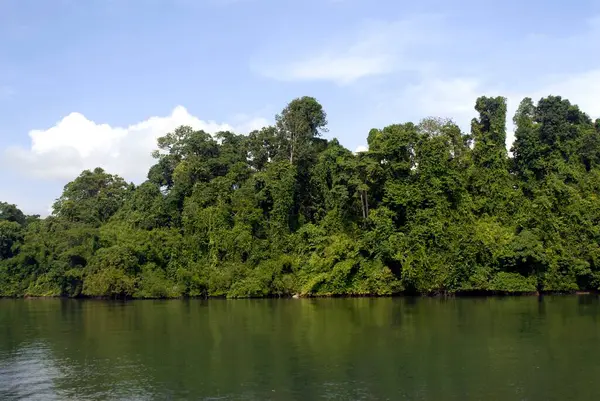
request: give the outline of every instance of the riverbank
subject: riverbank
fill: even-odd
[[[452,293],[418,294],[410,293],[401,293],[385,295],[371,294],[297,294],[280,296],[278,295],[270,295],[259,297],[197,296],[159,297],[125,297],[119,296],[115,297],[103,296],[87,296],[83,295],[75,297],[61,296],[42,296],[26,295],[8,296],[0,295],[0,299],[65,299],[88,300],[119,300],[123,301],[140,300],[155,300],[198,299],[202,300],[219,299],[312,299],[335,298],[471,298],[533,297],[556,296],[590,296],[588,295],[600,296],[600,291],[594,290],[592,291],[582,291],[562,292],[558,291],[526,292],[490,291],[467,291]]]

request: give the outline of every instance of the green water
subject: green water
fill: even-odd
[[[384,299],[196,300],[114,302],[65,300],[0,300],[0,400],[418,400],[594,400],[600,398],[600,302],[596,296],[542,298],[420,299],[396,298]]]

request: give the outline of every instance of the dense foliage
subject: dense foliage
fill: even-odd
[[[471,133],[465,135],[453,121],[433,118],[371,130],[368,136],[369,151],[354,154],[335,140],[321,139],[327,124],[326,112],[313,97],[295,98],[276,118],[276,124],[245,136],[223,131],[213,136],[184,126],[159,139],[147,180],[138,187],[100,169],[87,170],[66,186],[50,217],[25,216],[14,205],[0,204],[0,294],[7,296],[64,296],[159,297],[200,296],[253,297],[267,296],[419,293],[575,291],[600,289],[600,120],[594,121],[564,98],[551,96],[534,103],[529,97],[522,101],[514,118],[516,137],[510,157],[506,148],[506,101],[503,97],[477,99],[475,108],[480,116],[472,121]]]

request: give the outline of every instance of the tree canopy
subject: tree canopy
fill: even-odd
[[[506,148],[507,101],[501,97],[481,97],[474,102],[477,115],[466,134],[451,119],[431,118],[373,129],[368,134],[369,150],[353,154],[336,139],[326,140],[320,136],[327,130],[327,115],[315,97],[294,98],[276,117],[275,125],[243,135],[223,131],[212,135],[183,125],[159,139],[147,180],[136,186],[101,169],[86,170],[65,186],[49,217],[25,216],[16,206],[0,202],[0,296],[193,297],[251,297],[303,295],[363,295],[418,294],[566,292],[600,289],[600,120],[593,121],[581,109],[557,95],[538,100],[523,99],[513,119],[516,138],[509,155]]]

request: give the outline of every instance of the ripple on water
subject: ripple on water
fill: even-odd
[[[30,400],[34,401],[73,400],[88,400],[103,399],[137,401],[143,401],[151,399],[146,390],[140,387],[141,382],[122,380],[117,384],[118,378],[111,385],[105,386],[90,386],[94,381],[89,379],[99,375],[110,376],[118,376],[124,370],[134,371],[136,367],[123,361],[106,361],[108,365],[113,364],[111,369],[99,369],[94,360],[88,367],[80,365],[78,370],[69,360],[60,361],[56,359],[47,345],[41,341],[25,344],[17,349],[0,355],[0,401]],[[72,384],[79,384],[73,388]],[[70,385],[64,386],[65,382]]]
[[[43,342],[33,342],[25,345],[7,355],[0,355],[0,359],[3,361],[0,365],[0,398],[3,400],[56,400],[61,399],[56,392],[55,385],[55,381],[61,377],[60,369],[56,366],[48,348]]]

